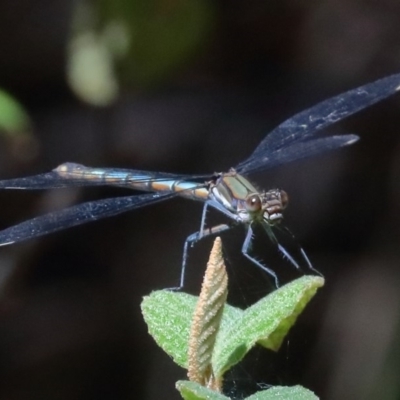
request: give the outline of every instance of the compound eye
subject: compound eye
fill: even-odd
[[[246,207],[248,211],[255,212],[261,210],[262,206],[261,200],[259,196],[256,194],[252,194],[254,195],[250,195],[246,200]]]
[[[281,190],[280,193],[282,208],[283,209],[285,209],[287,206],[289,201],[289,197],[287,193],[283,190]]]

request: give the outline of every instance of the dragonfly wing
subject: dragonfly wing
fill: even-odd
[[[4,230],[0,231],[0,245],[6,245],[45,235],[60,230],[104,218],[112,216],[137,208],[152,204],[176,196],[176,192],[164,192],[162,193],[149,193],[141,195],[120,197],[105,199],[83,203],[61,210],[50,213],[28,220]]]
[[[43,189],[58,188],[72,186],[76,186],[91,185],[83,180],[72,182],[65,179],[61,177],[54,171],[51,172],[22,178],[0,180],[0,189],[30,189],[28,190]]]
[[[270,153],[288,146],[295,142],[309,138],[318,131],[386,98],[400,90],[400,74],[396,74],[346,92],[324,101],[307,110],[301,112],[290,118],[277,127],[264,138],[249,158],[238,165],[237,169],[240,170],[243,165],[256,158],[263,157],[266,153]]]
[[[349,135],[333,136],[313,139],[303,142],[296,142],[290,146],[275,151],[270,154],[266,154],[258,158],[251,159],[238,170],[239,173],[243,174],[260,171],[273,166],[277,166],[298,160],[321,154],[345,146],[352,144],[360,138],[356,135]]]
[[[168,180],[174,181],[178,181],[209,179],[209,175],[204,176],[180,175],[157,172],[153,172],[136,170],[111,168],[94,168],[72,163],[64,163],[51,172],[28,177],[5,180],[0,180],[0,189],[13,189],[32,190],[84,186],[115,186],[132,188],[132,183],[141,183],[151,181],[156,181],[160,182]]]

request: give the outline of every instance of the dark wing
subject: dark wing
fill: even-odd
[[[151,193],[140,195],[111,198],[87,202],[28,220],[4,230],[0,231],[0,245],[6,245],[45,235],[60,230],[104,218],[116,215],[130,210],[152,204],[176,196],[177,192],[165,192],[161,193]]]
[[[297,159],[292,156],[295,143],[302,142],[309,139],[318,131],[390,96],[400,90],[400,74],[396,74],[349,91],[322,102],[311,108],[300,113],[285,121],[266,136],[261,142],[249,158],[239,164],[235,169],[241,173],[248,173],[265,169],[281,164],[285,157],[286,149],[290,154],[290,161]],[[353,143],[357,137],[352,134],[346,144],[346,139],[340,140],[338,136],[332,137],[330,144],[320,147],[321,152],[337,148]],[[305,150],[299,159],[320,153],[314,145],[314,150],[308,154]],[[274,152],[280,152],[279,156],[274,156]]]
[[[186,181],[193,180],[209,180],[211,175],[180,175],[158,172],[112,168],[92,168],[77,164],[71,163],[65,163],[48,173],[41,174],[28,177],[4,180],[0,180],[0,189],[21,189],[32,190],[84,186],[114,186],[132,188],[132,183],[141,183],[149,181],[156,181],[160,182],[168,180]],[[64,173],[59,172],[64,169]]]
[[[285,148],[276,150],[269,154],[260,155],[259,157],[248,159],[244,167],[237,171],[243,174],[262,170],[272,166],[277,166],[328,152],[335,149],[355,143],[360,138],[356,135],[342,135],[340,136],[333,136],[313,139],[306,141],[298,141]]]

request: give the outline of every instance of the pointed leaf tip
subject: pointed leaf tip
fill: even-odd
[[[225,372],[242,359],[249,350],[257,343],[271,350],[277,351],[286,335],[295,322],[297,318],[314,295],[319,287],[323,285],[324,281],[322,277],[306,276],[290,283],[271,293],[247,309],[235,320],[231,322],[229,329],[225,330],[218,335],[212,359],[213,369],[216,377],[222,376]]]

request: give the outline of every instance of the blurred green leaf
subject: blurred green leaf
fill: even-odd
[[[69,83],[74,92],[83,100],[93,105],[100,106],[105,106],[111,104],[117,97],[119,89],[118,81],[114,71],[113,58],[109,49],[101,37],[94,32],[88,31],[75,35],[71,40],[69,46],[69,58],[68,62],[67,75]]]
[[[30,125],[30,120],[28,115],[25,111],[23,107],[9,94],[3,90],[0,89],[0,131],[7,134],[12,135],[21,134],[25,134],[29,131]]]
[[[119,94],[120,86],[126,84],[138,87],[149,86],[161,83],[194,57],[199,52],[199,48],[206,42],[214,22],[214,12],[212,3],[201,0],[104,0],[97,2],[91,2],[87,0],[79,0],[76,4],[72,21],[71,34],[68,49],[67,78],[71,88],[78,97],[90,104],[100,106],[108,105],[115,101]]]
[[[170,1],[158,0],[142,0],[132,2],[132,14],[127,16],[129,25],[132,30],[132,38],[129,61],[127,65],[128,71],[133,72],[133,76],[139,84],[146,85],[161,81],[186,62],[190,60],[198,51],[201,45],[205,43],[214,23],[214,14],[212,3],[202,0],[174,0]]]

